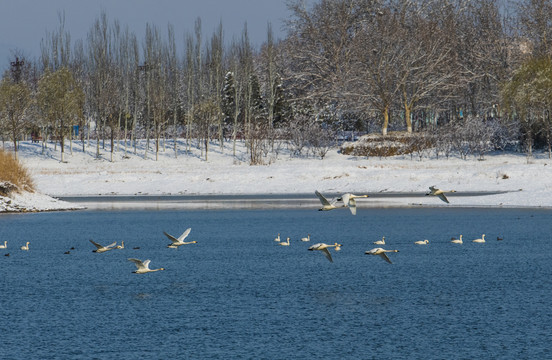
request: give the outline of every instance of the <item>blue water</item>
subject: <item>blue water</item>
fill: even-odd
[[[89,211],[0,215],[0,243],[7,239],[9,257],[0,256],[0,359],[314,359],[491,359],[552,359],[552,210],[529,209],[360,209],[355,217],[345,210],[324,212],[308,209],[287,210],[155,211]],[[394,264],[385,263],[381,258],[364,255],[384,235],[389,248],[401,251],[389,255]],[[193,228],[188,239],[199,243],[169,250],[163,230],[178,236],[188,227]],[[342,251],[333,253],[333,264],[318,252],[306,251],[314,242],[343,243]],[[128,258],[151,259],[151,268],[164,267],[166,271],[140,275],[132,274],[135,268]],[[125,249],[95,254],[89,238],[103,244],[125,241]],[[291,238],[291,247],[278,246],[273,240],[277,233]],[[449,244],[451,236],[464,235],[464,245]],[[487,244],[470,242],[485,232]],[[415,246],[413,241],[430,239],[428,246]],[[18,249],[27,241],[31,241],[28,253]],[[310,232],[311,243],[298,241]]]

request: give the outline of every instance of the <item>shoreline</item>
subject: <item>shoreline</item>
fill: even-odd
[[[295,194],[250,194],[166,195],[82,195],[60,196],[55,199],[78,206],[83,210],[176,210],[182,209],[191,210],[257,209],[290,209],[311,208],[317,210],[321,205],[315,194],[297,193]],[[356,201],[359,209],[368,208],[492,208],[548,209],[552,207],[536,206],[504,205],[482,205],[467,203],[454,204],[454,198],[480,197],[504,194],[515,191],[482,191],[450,194],[451,203],[446,204],[437,199],[427,199],[424,192],[409,193],[411,192],[368,193],[369,198]],[[328,198],[333,198],[340,195],[327,193]],[[420,202],[423,198],[431,201]]]

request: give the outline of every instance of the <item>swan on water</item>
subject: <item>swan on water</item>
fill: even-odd
[[[0,245],[0,249],[6,249],[7,247],[7,240],[6,242],[5,240],[3,245]]]
[[[280,233],[278,233],[278,236],[273,240],[279,242],[280,242],[281,238],[280,237]]]
[[[319,199],[323,207],[319,208],[319,211],[327,211],[340,208],[346,207],[346,205],[345,204],[339,205],[337,205],[340,199],[333,199],[330,201],[325,198],[321,193],[316,190],[315,193],[316,195]]]
[[[148,259],[143,261],[133,258],[128,258],[128,260],[134,262],[137,268],[138,269],[132,273],[141,274],[165,270],[164,268],[152,269],[148,268],[150,263],[152,261]]]
[[[485,243],[485,234],[483,234],[482,237],[474,240],[471,242],[480,243]]]
[[[121,245],[117,245],[116,248],[117,249],[124,249],[124,241],[121,241]]]
[[[95,246],[96,246],[96,250],[91,250],[96,253],[102,253],[111,250],[115,249],[114,246],[116,245],[116,241],[111,244],[106,246],[103,246],[97,243],[92,240],[88,240]]]
[[[376,255],[382,257],[386,262],[391,263],[392,263],[386,254],[388,252],[400,252],[397,250],[386,250],[382,248],[374,248],[370,250],[365,252],[366,255]]]
[[[193,244],[197,243],[197,241],[186,242],[182,241],[190,234],[191,228],[189,228],[184,231],[180,237],[176,238],[173,236],[163,231],[163,233],[166,237],[170,239],[172,243],[166,246],[169,248],[177,248],[182,245]]]
[[[382,239],[374,242],[373,243],[377,245],[385,245],[385,238],[383,235]]]
[[[317,243],[308,248],[309,251],[313,251],[317,250],[321,251],[330,262],[334,262],[333,261],[331,254],[328,249],[329,248],[334,246],[335,250],[339,251],[342,244],[334,243],[336,244],[331,245],[323,243]]]
[[[443,201],[447,203],[449,203],[448,199],[446,198],[445,193],[453,193],[457,191],[453,190],[447,190],[447,191],[435,188],[436,187],[433,186],[429,187],[430,191],[431,192],[426,193],[426,195],[436,196],[440,198]]]
[[[451,243],[460,244],[464,243],[463,242],[462,237],[462,235],[460,235],[459,239],[453,238],[451,239]]]
[[[308,234],[307,237],[305,237],[301,238],[301,241],[306,242],[310,241],[310,234]]]
[[[427,239],[422,241],[421,240],[419,241],[415,241],[414,244],[421,245],[425,245],[429,243],[429,239],[428,241]]]
[[[278,245],[285,246],[290,246],[290,239],[291,238],[287,237],[286,242],[283,242],[283,241],[278,244]]]
[[[19,248],[22,250],[27,251],[29,250],[29,242],[25,242],[27,243]]]

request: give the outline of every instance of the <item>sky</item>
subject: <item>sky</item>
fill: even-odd
[[[267,24],[271,22],[273,33],[277,39],[286,36],[282,28],[283,21],[289,14],[285,0],[70,0],[0,0],[0,69],[5,70],[13,58],[12,52],[16,50],[28,58],[37,58],[40,53],[40,43],[47,33],[55,31],[59,28],[59,13],[65,13],[65,28],[70,33],[72,43],[79,38],[85,40],[89,30],[103,10],[106,14],[109,21],[118,20],[122,27],[127,26],[142,40],[147,22],[155,26],[165,35],[168,23],[174,25],[178,49],[183,50],[185,34],[193,33],[195,21],[199,17],[202,23],[202,32],[204,39],[209,38],[221,21],[223,29],[225,41],[229,42],[234,38],[239,38],[246,22],[252,46],[259,46],[266,40]]]

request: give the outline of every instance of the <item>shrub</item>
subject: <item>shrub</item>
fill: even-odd
[[[10,192],[15,191],[34,191],[34,185],[30,176],[26,169],[13,157],[13,154],[0,150],[0,195],[5,196],[9,195]]]
[[[421,134],[415,133],[394,132],[387,135],[375,134],[364,135],[356,142],[352,143],[348,142],[341,146],[341,153],[345,155],[364,156],[368,157],[373,156],[382,157],[409,154],[426,150],[432,147],[431,139]]]

